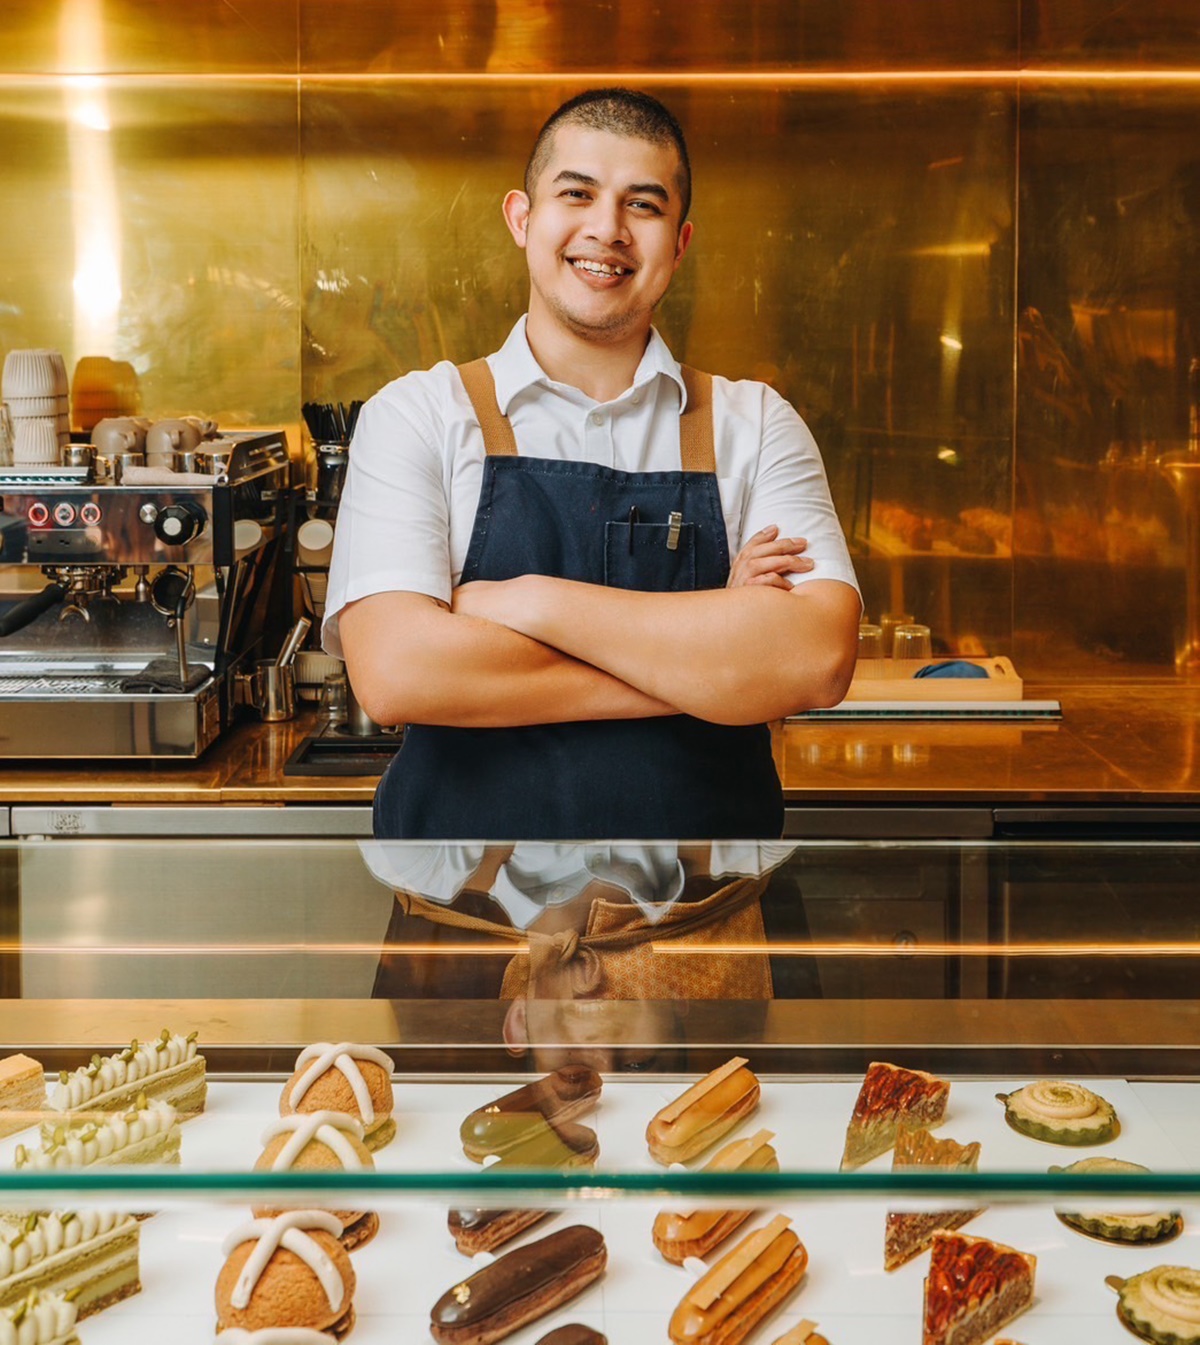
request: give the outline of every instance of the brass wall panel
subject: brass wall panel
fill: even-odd
[[[398,4],[393,0],[357,0],[353,22],[347,22],[345,5],[323,0],[300,0],[301,68],[307,72],[463,74],[622,72],[631,77],[695,71],[742,72],[939,69],[1012,67],[1018,51],[1018,0],[894,0],[890,2],[821,0],[437,0],[424,5]]]
[[[1123,86],[1098,91],[1073,88],[1031,90],[1022,101],[1018,369],[1016,633],[1017,659],[1048,669],[1115,672],[1170,668],[1183,630],[1184,558],[1180,506],[1155,459],[1184,438],[1187,427],[1187,365],[1200,351],[1200,159],[1196,147],[1196,92],[1188,87]]]
[[[1029,67],[1112,68],[1127,70],[1200,68],[1200,12],[1193,0],[1043,0],[1020,0],[1021,63]]]
[[[1015,98],[1011,88],[857,92],[725,89],[660,90],[688,127],[695,172],[695,243],[660,313],[660,326],[681,358],[730,376],[766,378],[801,409],[821,444],[842,518],[861,553],[860,570],[872,613],[904,605],[932,623],[945,649],[959,648],[966,637],[992,648],[1006,648],[1011,634],[1011,579],[1006,549],[963,534],[961,511],[981,508],[1005,521],[1010,500],[1013,222]],[[304,396],[313,400],[364,398],[393,376],[443,359],[464,360],[496,348],[526,303],[524,258],[509,240],[498,209],[505,189],[520,184],[525,155],[538,126],[568,87],[305,81],[303,103]],[[881,503],[934,519],[940,533],[915,547],[881,527]]]
[[[73,74],[170,73],[236,74],[296,72],[297,65],[297,0],[237,0],[237,4],[208,0],[4,0],[0,72]]]
[[[142,410],[152,415],[194,412],[215,416],[225,425],[295,422],[299,403],[298,171],[295,81],[272,87],[263,83],[100,80],[79,104],[79,91],[56,80],[0,85],[0,142],[6,146],[5,208],[0,214],[0,349],[50,345],[63,351],[70,369],[85,354],[129,361],[138,373]]]

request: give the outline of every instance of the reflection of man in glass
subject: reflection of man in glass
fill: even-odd
[[[372,873],[397,893],[397,908],[375,984],[375,997],[476,1000],[492,994],[508,1004],[502,1029],[505,1046],[541,1071],[570,1060],[584,1061],[599,1070],[683,1068],[689,1038],[710,1042],[732,1032],[740,1042],[756,1039],[774,989],[761,902],[769,880],[793,851],[789,844],[724,843],[707,846],[522,843],[513,847],[364,843],[362,847]],[[455,945],[454,957],[433,952],[442,937]],[[787,887],[786,870],[776,879]]]

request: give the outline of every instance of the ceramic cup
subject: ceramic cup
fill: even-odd
[[[138,420],[128,417],[109,417],[101,420],[96,424],[91,433],[91,441],[101,455],[111,457],[123,453],[144,451],[145,431]]]

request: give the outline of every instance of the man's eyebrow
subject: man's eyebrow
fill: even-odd
[[[598,186],[598,180],[593,177],[574,170],[564,169],[557,174],[554,180],[555,183],[566,182],[573,182],[590,186]]]

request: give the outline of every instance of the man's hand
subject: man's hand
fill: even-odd
[[[789,591],[792,587],[785,575],[809,572],[814,568],[814,562],[801,554],[808,546],[805,538],[780,538],[777,525],[768,525],[753,536],[743,547],[733,562],[726,587],[735,588],[752,585],[769,586]]]

